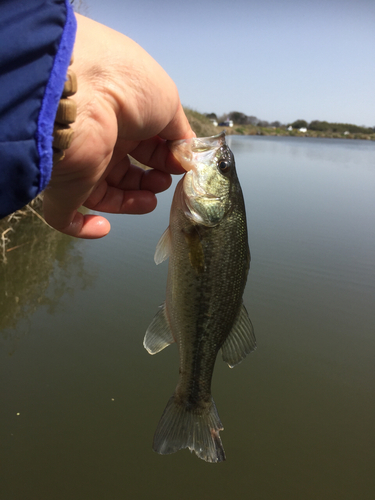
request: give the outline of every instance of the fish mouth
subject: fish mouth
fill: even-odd
[[[204,138],[193,138],[185,140],[173,141],[169,146],[172,153],[186,171],[182,182],[183,187],[181,191],[182,198],[181,203],[187,217],[191,217],[196,223],[208,226],[213,226],[219,223],[224,212],[225,198],[222,192],[218,192],[214,187],[213,179],[217,173],[216,167],[218,159],[218,153],[225,145],[225,133],[223,132],[215,136]]]
[[[187,193],[191,196],[197,197],[202,197],[210,199],[218,199],[215,195],[208,193],[204,188],[206,177],[204,174],[204,167],[214,162],[216,153],[225,143],[225,130],[219,134],[211,137],[193,138],[182,140],[173,141],[169,143],[169,147],[172,153],[186,171],[184,182],[184,187]]]
[[[194,169],[195,165],[198,163],[206,163],[210,161],[210,159],[218,149],[225,145],[225,130],[214,136],[199,138],[194,138],[172,141],[169,144],[169,149],[184,169],[188,172]]]

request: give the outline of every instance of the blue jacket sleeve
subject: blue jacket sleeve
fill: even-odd
[[[53,127],[59,100],[62,93],[75,39],[76,27],[75,15],[68,0],[0,0],[0,219],[24,206],[46,187],[50,178],[52,167],[52,141]]]

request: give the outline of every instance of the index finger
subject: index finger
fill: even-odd
[[[155,137],[142,141],[131,151],[128,151],[130,155],[142,164],[169,174],[181,174],[185,172],[184,170],[169,149],[167,141],[156,135]]]

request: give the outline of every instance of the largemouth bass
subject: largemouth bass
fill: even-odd
[[[159,454],[169,454],[186,447],[208,462],[219,462],[225,460],[225,454],[219,433],[223,428],[211,395],[211,381],[218,350],[222,350],[222,358],[232,367],[241,362],[247,354],[255,349],[256,343],[252,325],[242,300],[250,263],[244,200],[235,167],[235,161],[223,134],[208,138],[198,138],[172,142],[169,148],[187,172],[176,187],[170,213],[170,224],[157,245],[154,261],[158,264],[169,257],[169,261],[166,300],[147,330],[144,341],[144,346],[150,354],[155,354],[176,341],[180,359],[179,380],[175,392],[168,403],[155,432],[153,447]]]

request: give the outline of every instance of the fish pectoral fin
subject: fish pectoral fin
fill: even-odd
[[[154,256],[154,260],[157,265],[161,263],[169,257],[171,252],[171,235],[169,225],[168,227],[164,232],[160,238],[157,244]]]
[[[151,354],[155,354],[159,352],[172,343],[175,342],[173,338],[171,330],[167,318],[166,311],[166,307],[165,302],[160,308],[160,309],[153,319],[147,330],[145,335],[143,344],[146,350]]]
[[[252,324],[244,305],[242,304],[239,314],[228,337],[222,347],[222,359],[232,368],[239,363],[251,352],[256,349],[256,341]]]

